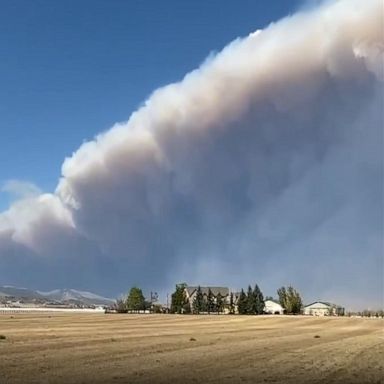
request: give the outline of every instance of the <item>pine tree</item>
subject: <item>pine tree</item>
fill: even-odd
[[[229,310],[229,314],[233,314],[235,313],[235,309],[234,298],[233,292],[231,292],[230,295]]]
[[[222,312],[223,312],[223,310],[224,302],[221,294],[220,291],[217,295],[216,300],[216,309],[218,314]]]
[[[126,305],[127,309],[130,311],[138,312],[138,311],[146,309],[145,308],[145,299],[141,289],[137,287],[132,287],[127,298]]]
[[[259,314],[257,315],[263,314],[264,310],[265,303],[264,302],[264,298],[262,293],[258,285],[256,284],[253,292],[254,296],[255,304],[255,314]]]
[[[249,284],[247,294],[247,306],[246,313],[250,315],[256,313],[256,305],[255,296],[251,286]]]
[[[172,295],[171,298],[171,313],[177,313],[179,314],[184,312],[184,307],[189,304],[186,299],[185,294],[185,287],[188,285],[185,283],[181,283],[176,285],[175,291]]]
[[[242,288],[240,295],[238,299],[238,312],[241,316],[242,315],[247,313],[247,296]]]
[[[209,287],[207,298],[207,310],[209,315],[211,312],[215,312],[215,306],[214,297],[212,292],[210,288]]]
[[[198,314],[203,311],[204,307],[204,299],[202,291],[200,286],[198,286],[193,302],[193,312],[196,314]]]

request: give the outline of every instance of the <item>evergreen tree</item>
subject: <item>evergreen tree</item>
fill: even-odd
[[[137,287],[132,287],[127,298],[126,305],[127,309],[130,311],[138,312],[138,311],[146,309],[145,308],[145,299],[141,289]]]
[[[198,286],[195,297],[193,301],[193,311],[196,315],[197,314],[201,313],[204,309],[204,297],[200,286]]]
[[[233,314],[235,313],[235,309],[234,298],[233,292],[231,292],[230,295],[229,310],[229,314]]]
[[[184,312],[185,308],[185,306],[189,305],[189,304],[186,299],[185,294],[185,287],[188,285],[185,283],[181,283],[176,285],[175,291],[172,295],[171,298],[171,313],[177,313],[179,314]]]
[[[202,310],[202,312],[207,312],[208,310],[208,306],[207,299],[206,295],[203,295]]]
[[[256,284],[253,292],[255,304],[255,309],[254,307],[255,313],[255,314],[259,314],[257,315],[263,314],[264,310],[264,306],[265,306],[264,302],[264,298],[262,293],[258,285]]]
[[[207,298],[207,311],[209,315],[211,312],[215,312],[215,307],[214,296],[210,288],[209,287]]]
[[[247,302],[246,313],[250,315],[252,314],[256,314],[256,302],[254,293],[251,286],[249,284],[247,294]]]
[[[240,295],[238,299],[238,313],[242,315],[247,313],[247,296],[242,288]]]
[[[216,298],[216,309],[218,314],[223,312],[224,303],[221,293],[219,292]]]

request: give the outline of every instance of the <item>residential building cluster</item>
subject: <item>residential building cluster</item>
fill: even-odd
[[[231,292],[228,287],[213,287],[184,286],[184,293],[187,306],[183,312],[193,312],[193,306],[197,296],[199,288],[205,300],[207,300],[209,295],[212,295],[214,302],[217,302],[218,296],[223,303],[223,310],[220,312],[227,314],[231,313],[231,305],[233,305],[233,313],[239,313],[238,305],[241,294],[241,292]],[[342,306],[332,303],[324,301],[316,301],[302,307],[301,314],[305,315],[320,316],[342,316],[345,314],[345,310]],[[280,303],[278,299],[266,298],[264,301],[264,314],[268,314],[279,315],[287,313],[286,309]]]

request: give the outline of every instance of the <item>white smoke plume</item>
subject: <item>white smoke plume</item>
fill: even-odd
[[[271,295],[279,285],[291,283],[303,291],[305,298],[334,300],[349,305],[381,306],[383,285],[382,233],[383,191],[382,131],[383,121],[383,11],[381,0],[339,0],[297,13],[245,38],[236,40],[181,81],[156,90],[126,123],[120,123],[80,147],[62,166],[62,176],[55,193],[29,196],[17,202],[0,215],[0,280],[48,289],[64,286],[93,289],[109,294],[121,292],[134,283],[150,288],[164,289],[179,281],[204,284],[228,284],[237,288],[256,281]]]

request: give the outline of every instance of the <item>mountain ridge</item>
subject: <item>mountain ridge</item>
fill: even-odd
[[[88,291],[82,291],[70,288],[58,289],[50,291],[42,291],[8,285],[0,285],[0,298],[11,298],[25,301],[23,302],[50,301],[54,301],[60,303],[74,302],[85,305],[112,305],[116,300],[110,299]]]

